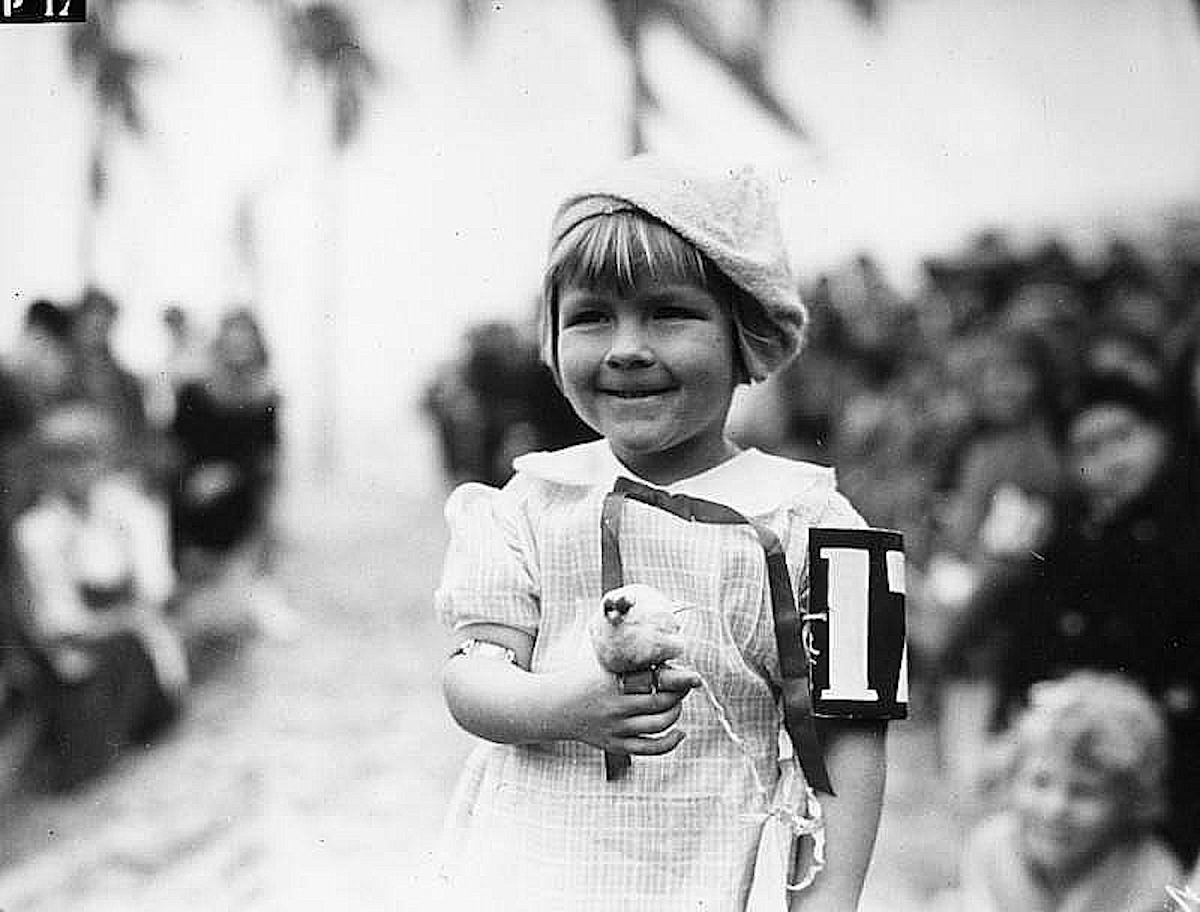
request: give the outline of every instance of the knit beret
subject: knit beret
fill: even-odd
[[[642,211],[668,226],[710,259],[749,298],[733,311],[742,356],[750,379],[761,380],[791,360],[802,347],[807,317],[782,239],[776,204],[766,184],[750,165],[706,171],[649,153],[628,158],[587,182],[565,199],[554,218],[551,236],[551,253],[575,226],[588,219],[628,208]]]

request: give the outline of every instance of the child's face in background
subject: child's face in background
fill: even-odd
[[[46,485],[49,489],[58,493],[75,503],[86,503],[90,490],[111,470],[111,460],[108,454],[102,450],[83,446],[59,448],[46,458],[43,468]]]
[[[1156,424],[1121,404],[1100,403],[1084,410],[1072,420],[1068,435],[1068,447],[1070,462],[1088,500],[1101,512],[1111,513],[1127,504],[1147,490],[1165,464],[1168,446],[1166,433]]]
[[[1029,753],[1018,767],[1012,784],[1011,799],[1019,824],[1018,850],[1049,885],[1068,885],[1116,844],[1125,828],[1122,804],[1111,777],[1097,771],[1084,768],[1051,747]]]
[[[667,484],[715,466],[731,454],[723,431],[736,382],[735,331],[729,308],[704,289],[688,283],[645,281],[629,292],[568,286],[559,294],[558,331],[558,362],[564,393],[582,418],[609,441],[615,455],[628,467],[651,482]]]
[[[260,359],[259,337],[254,327],[245,320],[234,319],[224,322],[218,334],[216,349],[219,360],[224,364],[235,368],[256,364]]]
[[[1017,358],[1005,357],[1003,353],[998,353],[994,356],[983,359],[977,379],[976,392],[977,407],[982,417],[994,424],[1006,426],[1022,422],[1032,414],[1036,406],[1039,383],[1037,375],[1031,367]]]

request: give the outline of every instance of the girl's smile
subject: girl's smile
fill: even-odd
[[[646,283],[628,292],[567,287],[559,298],[558,359],[564,392],[581,417],[608,440],[617,458],[648,481],[667,484],[717,465],[734,452],[723,431],[736,381],[735,332],[728,309],[704,289],[688,284]]]

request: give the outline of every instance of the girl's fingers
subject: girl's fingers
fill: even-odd
[[[658,737],[650,737],[646,736],[621,738],[615,739],[610,746],[611,750],[627,753],[633,755],[645,755],[650,756],[666,754],[675,749],[685,737],[684,732],[678,729],[673,729]]]
[[[678,692],[684,695],[692,689],[701,685],[701,681],[699,673],[692,669],[672,666],[662,666],[657,669],[657,686],[660,691]]]
[[[617,733],[621,736],[632,736],[655,735],[661,733],[677,722],[682,711],[682,706],[678,704],[662,712],[632,716],[625,719],[617,728]]]
[[[651,694],[622,695],[619,699],[620,714],[628,718],[651,715],[664,712],[680,705],[687,692],[673,691],[659,691]]]

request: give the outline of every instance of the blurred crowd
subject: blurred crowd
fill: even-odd
[[[0,731],[18,726],[30,732],[16,775],[32,787],[67,791],[93,779],[130,747],[147,743],[178,718],[206,658],[231,649],[255,632],[285,633],[290,615],[272,571],[277,539],[271,513],[279,474],[279,400],[263,335],[251,308],[231,307],[206,334],[181,305],[167,306],[161,318],[169,342],[163,362],[148,377],[132,372],[113,351],[113,330],[121,316],[118,301],[99,288],[90,288],[74,301],[26,301],[17,341],[0,359],[0,608]]]
[[[596,438],[595,433],[579,419],[559,391],[550,369],[541,361],[535,319],[520,322],[496,319],[470,326],[463,337],[461,351],[442,365],[426,389],[423,405],[436,430],[444,471],[450,484],[474,481],[500,486],[510,477],[512,458],[528,451],[555,449]]]
[[[1117,675],[1140,690],[1163,724],[1164,761],[1140,767],[1160,769],[1162,795],[1148,815],[1126,800],[1132,786],[1111,768],[1119,751],[1102,731],[1047,741],[1047,755],[1058,754],[1060,773],[1083,770],[1099,782],[1122,825],[1091,851],[1093,861],[1139,826],[1161,839],[1179,865],[1192,866],[1200,843],[1200,448],[1200,247],[1183,232],[1151,250],[1116,240],[1097,262],[1080,263],[1058,242],[1018,256],[997,233],[983,236],[959,259],[926,263],[924,287],[908,298],[897,294],[868,256],[808,290],[816,317],[810,348],[769,396],[761,442],[837,466],[842,488],[872,524],[903,530],[906,535],[910,650],[915,707],[937,725],[946,780],[967,818],[1019,804],[1021,777],[1003,773],[1005,758],[1040,686],[1086,672]],[[1025,826],[1054,832],[1045,841],[1082,844],[1081,799],[1072,803],[1069,777],[1023,811]],[[1012,900],[996,908],[1043,908],[1043,904]],[[1093,896],[1078,908],[1109,908]]]
[[[948,909],[1163,909],[1163,882],[1182,883],[1200,846],[1200,240],[1182,224],[1148,246],[1115,239],[1101,256],[1082,261],[1056,239],[1019,253],[1001,232],[982,233],[955,256],[928,260],[917,292],[900,294],[867,254],[801,289],[813,316],[807,348],[795,365],[748,395],[734,430],[743,443],[837,467],[840,486],[872,525],[901,530],[907,543],[910,670],[914,713],[936,729],[946,785],[964,820],[982,827],[963,857],[961,892]],[[442,437],[449,479],[504,483],[516,452],[567,445],[588,438],[537,361],[536,335],[523,323],[492,322],[475,327],[429,389],[426,405]],[[1026,854],[1011,852],[1010,827],[1023,827]]]

